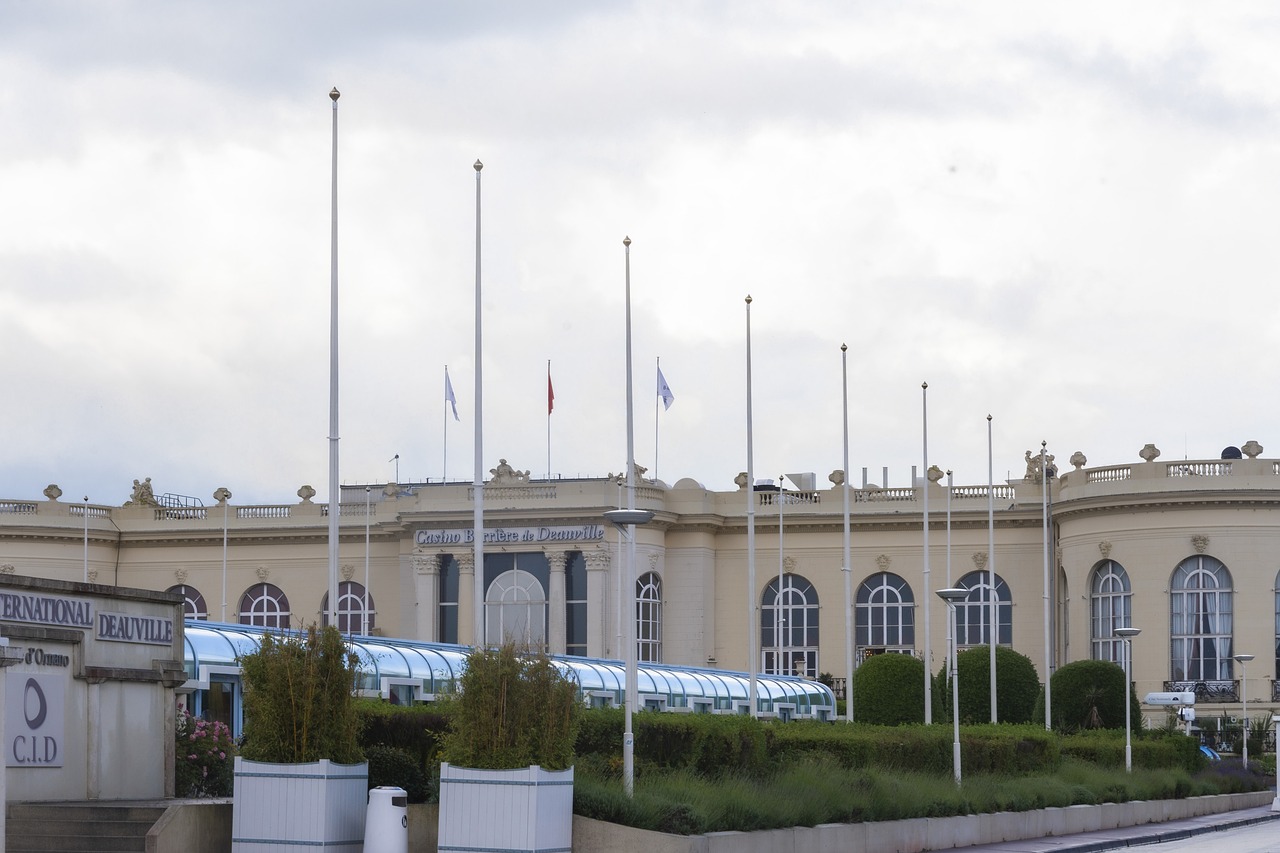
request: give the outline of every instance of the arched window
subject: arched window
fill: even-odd
[[[762,672],[769,674],[799,675],[817,677],[818,632],[819,622],[818,594],[812,584],[804,577],[789,572],[783,576],[781,594],[779,594],[779,579],[774,577],[764,591],[762,598],[761,620]]]
[[[535,576],[517,568],[499,574],[489,587],[485,598],[486,620],[486,643],[494,647],[510,641],[537,649],[546,649],[546,617],[547,601],[544,588]]]
[[[201,620],[208,620],[208,613],[204,598],[200,592],[193,587],[183,584],[169,587],[167,592],[180,594],[184,597],[183,606],[184,619]]]
[[[957,587],[969,590],[967,598],[956,606],[957,631],[956,642],[958,647],[973,646],[990,644],[991,638],[990,622],[991,600],[990,573],[986,571],[973,571],[960,578]],[[1012,645],[1012,606],[1010,590],[1004,580],[996,573],[995,580],[995,596],[998,628],[997,637],[998,644],[1008,646]]]
[[[285,629],[290,627],[290,613],[288,598],[280,588],[272,584],[266,582],[255,584],[245,591],[240,600],[239,611],[239,623],[277,629]]]
[[[1123,641],[1113,633],[1116,628],[1132,626],[1132,593],[1129,578],[1123,566],[1112,560],[1104,560],[1095,567],[1090,580],[1091,650],[1093,659],[1110,661],[1122,665]]]
[[[1228,680],[1232,678],[1232,583],[1230,573],[1221,561],[1204,554],[1185,559],[1175,570],[1170,585],[1171,678],[1175,681],[1199,681]]]
[[[637,613],[637,660],[644,662],[662,662],[662,611],[661,578],[656,572],[648,572],[637,579],[636,587]]]
[[[903,578],[893,573],[879,572],[869,577],[858,589],[855,606],[855,641],[858,651],[858,658],[887,651],[910,652],[914,650],[914,599],[911,587]]]
[[[1280,682],[1280,573],[1278,573],[1274,586],[1275,590],[1275,630],[1276,640],[1275,647],[1276,651],[1275,666],[1275,677],[1276,681]]]
[[[366,589],[362,584],[352,581],[341,581],[338,586],[337,624],[340,632],[346,634],[369,634],[374,630],[376,613],[374,602],[370,595],[367,599],[367,625],[365,624],[366,608]],[[329,625],[329,597],[327,591],[321,601],[322,624]]]

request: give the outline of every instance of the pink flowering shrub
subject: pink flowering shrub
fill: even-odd
[[[228,797],[232,795],[235,745],[227,725],[220,722],[200,719],[183,710],[177,718],[175,753],[175,797]]]

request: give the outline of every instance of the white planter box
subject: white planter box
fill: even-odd
[[[367,764],[345,765],[324,760],[302,764],[280,764],[249,761],[237,756],[234,769],[235,781],[232,828],[232,853],[296,853],[298,845],[323,847],[326,853],[358,853],[362,850],[367,802]]]
[[[573,767],[563,771],[549,771],[537,766],[511,770],[487,770],[458,767],[443,762],[441,766],[438,853],[487,851],[555,853],[570,853],[572,844]]]

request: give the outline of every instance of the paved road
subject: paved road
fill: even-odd
[[[1212,849],[1217,853],[1277,853],[1280,849],[1280,824],[1268,821],[1243,827],[1145,846],[1141,848],[1142,853],[1195,853]]]
[[[1153,851],[1202,851],[1211,850],[1215,853],[1280,853],[1280,813],[1272,812],[1270,805],[1196,818],[1066,836],[1018,841],[961,848],[962,853],[1098,853],[1135,847],[1146,853]]]

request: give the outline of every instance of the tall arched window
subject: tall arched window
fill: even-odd
[[[643,662],[662,662],[662,612],[661,579],[656,572],[648,572],[637,579],[636,589],[637,611],[637,659]]]
[[[859,659],[867,655],[886,651],[909,652],[914,651],[914,599],[911,587],[903,578],[893,573],[879,572],[869,577],[858,589],[855,606],[855,641]]]
[[[167,592],[180,594],[184,597],[183,606],[184,619],[201,620],[208,620],[207,607],[203,596],[196,588],[183,584],[169,587]]]
[[[290,613],[288,598],[280,588],[272,584],[263,582],[254,585],[247,589],[240,599],[239,612],[239,623],[277,629],[285,629],[290,627]]]
[[[1278,573],[1274,586],[1275,592],[1275,632],[1276,640],[1275,647],[1276,651],[1275,662],[1275,680],[1280,683],[1280,573]],[[1273,691],[1276,689],[1273,684]]]
[[[1207,555],[1199,555],[1185,559],[1175,570],[1170,585],[1171,676],[1173,681],[1199,681],[1228,680],[1232,678],[1232,581],[1229,571],[1221,561]]]
[[[1112,560],[1104,560],[1095,567],[1090,580],[1091,649],[1092,659],[1111,661],[1122,665],[1123,641],[1113,633],[1117,627],[1132,627],[1132,593],[1128,576],[1123,566]]]
[[[339,631],[345,634],[363,634],[372,633],[375,627],[376,610],[371,595],[367,598],[367,627],[365,623],[366,603],[366,589],[362,584],[352,581],[339,582],[338,595],[337,620]],[[322,624],[329,625],[329,599],[327,591],[322,598],[321,611],[323,615]]]
[[[761,616],[762,671],[767,674],[801,675],[811,677],[817,677],[818,632],[819,620],[818,596],[814,587],[806,578],[792,573],[783,575],[781,595],[779,591],[779,578],[773,578],[763,593]]]
[[[969,593],[966,599],[956,606],[957,634],[956,642],[959,647],[991,644],[990,620],[991,602],[990,572],[984,571],[975,571],[967,574],[959,580],[956,587],[967,589]],[[1012,606],[1010,590],[1004,580],[996,573],[995,580],[995,595],[998,627],[997,638],[998,645],[1012,645]]]
[[[499,575],[489,587],[485,598],[486,620],[486,643],[492,646],[500,645],[505,642],[513,642],[537,649],[546,649],[546,620],[547,598],[542,584],[530,573],[515,568]]]

